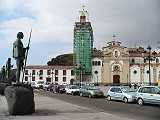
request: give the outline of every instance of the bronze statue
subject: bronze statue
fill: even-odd
[[[24,62],[26,54],[26,50],[30,49],[29,48],[29,47],[24,48],[23,45],[22,41],[20,40],[23,39],[24,36],[22,32],[18,32],[17,36],[17,40],[13,43],[13,58],[15,58],[17,67],[17,72],[16,75],[18,84],[20,81],[20,74],[24,67]]]
[[[2,78],[1,78],[3,82],[6,78],[6,73],[5,66],[3,66],[1,72]]]
[[[8,83],[11,84],[10,76],[11,72],[11,68],[13,67],[11,64],[11,58],[8,58],[7,62],[6,63],[6,78]]]

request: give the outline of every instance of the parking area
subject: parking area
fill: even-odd
[[[119,117],[119,116],[98,110],[91,109],[91,108],[78,105],[51,97],[42,95],[43,94],[39,93],[43,91],[39,90],[39,92],[35,92],[35,98],[36,108],[36,112],[30,115],[26,115],[20,116],[21,115],[15,116],[10,116],[7,111],[7,104],[4,96],[0,96],[0,105],[1,103],[0,112],[0,120],[54,120],[52,119],[57,120],[98,120],[96,119],[103,120],[108,120],[112,119],[117,120],[135,120],[128,117],[122,117],[124,116]]]

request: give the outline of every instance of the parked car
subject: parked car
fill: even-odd
[[[40,80],[36,82],[35,83],[35,88],[42,89],[43,89],[44,85],[44,81]]]
[[[65,89],[66,93],[67,94],[78,95],[79,93],[80,87],[76,85],[69,85],[68,87],[67,85]]]
[[[58,88],[58,93],[66,93],[65,87],[67,86],[65,85],[59,85]]]
[[[137,102],[139,105],[143,105],[145,103],[155,104],[159,104],[160,106],[160,88],[159,88],[156,86],[144,86],[140,87],[137,91],[136,98],[137,98]]]
[[[113,100],[117,100],[124,101],[124,103],[133,102],[137,101],[136,100],[136,89],[132,89],[126,86],[114,86],[110,87],[106,95],[108,101]]]
[[[52,83],[48,82],[45,82],[44,85],[43,89],[46,90],[47,90],[48,86]]]
[[[47,91],[51,91],[55,93],[58,93],[58,84],[53,84],[53,83],[49,85],[46,89]]]
[[[95,97],[103,97],[104,95],[102,91],[98,88],[94,86],[82,86],[80,89],[80,96],[86,96],[90,98]]]

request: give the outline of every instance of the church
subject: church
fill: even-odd
[[[160,79],[160,64],[159,62],[160,58],[160,54],[159,52],[151,51],[151,47],[149,46],[146,51],[145,49],[141,47],[136,48],[128,48],[124,46],[121,45],[121,42],[114,40],[112,41],[107,43],[107,45],[102,48],[102,51],[99,51],[99,56],[97,56],[93,54],[92,65],[92,75],[93,77],[92,82],[96,81],[101,84],[105,85],[120,84],[127,84],[131,83],[135,84],[149,84],[149,85],[153,84],[157,84]],[[98,62],[98,61],[102,62],[98,64],[101,66],[95,65],[95,62],[99,63]],[[97,76],[97,78],[95,77],[93,76]]]

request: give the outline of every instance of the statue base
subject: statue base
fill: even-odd
[[[10,85],[7,83],[0,83],[0,94],[3,95],[4,95],[5,88]]]
[[[12,86],[8,86],[5,90],[5,95],[8,105],[8,110],[10,115],[22,115],[34,113],[35,111],[34,95],[32,87],[30,85],[20,84],[16,84]]]

